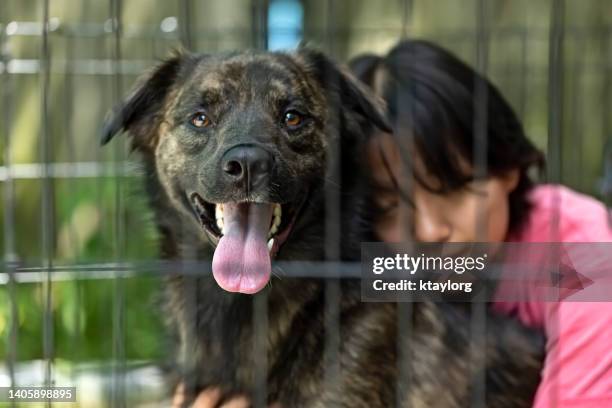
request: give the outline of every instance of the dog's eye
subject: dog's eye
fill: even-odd
[[[298,112],[294,110],[290,110],[290,111],[285,112],[284,121],[285,125],[289,128],[293,128],[294,129],[298,127],[302,124],[304,120],[304,116]]]
[[[194,127],[199,128],[205,128],[211,125],[212,123],[210,119],[205,113],[201,112],[200,112],[196,114],[191,118],[190,122]]]

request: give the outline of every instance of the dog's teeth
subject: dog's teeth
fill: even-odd
[[[272,238],[268,241],[267,246],[269,251],[271,251],[274,243],[274,238]]]
[[[223,218],[217,218],[216,222],[217,226],[222,233],[224,233],[224,223]]]
[[[273,218],[272,229],[275,231],[271,231],[271,233],[275,233],[280,225],[281,221],[281,217],[282,213],[281,206],[280,204],[275,204],[274,209],[274,214]]]
[[[277,216],[275,216],[273,221],[272,228],[276,228],[280,225],[281,221],[281,218]]]
[[[223,236],[225,233],[224,229],[223,208],[222,204],[219,204],[215,206],[215,211],[216,223],[219,230],[220,230]]]
[[[275,223],[270,230],[269,235],[271,235],[275,234],[278,230],[278,227]]]
[[[223,209],[221,204],[219,204],[215,206],[215,218],[218,220],[223,219]]]

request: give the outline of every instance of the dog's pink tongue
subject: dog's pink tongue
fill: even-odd
[[[273,204],[247,203],[224,203],[223,212],[225,231],[218,244],[214,254],[212,266],[214,278],[221,287],[227,291],[251,294],[259,291],[268,283],[271,273],[271,262],[267,242],[267,238],[273,212]]]

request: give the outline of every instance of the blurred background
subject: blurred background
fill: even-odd
[[[155,304],[160,274],[148,263],[156,257],[155,233],[140,188],[140,172],[135,155],[130,155],[125,138],[117,138],[108,146],[100,148],[97,132],[108,109],[126,93],[138,75],[179,45],[197,52],[214,52],[251,48],[276,50],[290,48],[305,40],[343,61],[363,52],[384,53],[401,38],[426,38],[442,45],[491,78],[515,108],[529,135],[548,155],[547,178],[610,202],[612,190],[612,40],[612,6],[608,0],[231,0],[0,0],[0,249],[0,385],[77,385],[80,407],[156,406],[164,391],[159,366],[169,350]]]

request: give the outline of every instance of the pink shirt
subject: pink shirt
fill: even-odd
[[[573,302],[569,301],[555,302],[534,301],[521,302],[496,302],[491,306],[498,312],[515,316],[526,325],[543,329],[546,336],[546,354],[541,383],[537,391],[534,407],[541,408],[557,407],[568,408],[612,407],[612,302]],[[612,242],[612,230],[608,223],[608,214],[604,204],[590,197],[561,186],[543,185],[535,188],[529,195],[533,208],[523,230],[518,234],[507,239],[512,242]],[[529,287],[528,292],[535,294],[536,289]],[[527,298],[537,298],[527,294]]]

